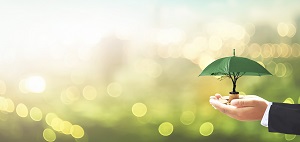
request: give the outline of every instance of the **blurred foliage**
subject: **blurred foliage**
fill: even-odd
[[[300,24],[298,8],[299,1],[217,1],[133,1],[129,2],[85,1],[77,0],[71,3],[58,1],[31,2],[15,1],[4,2],[0,6],[0,16],[2,20],[0,38],[0,133],[1,141],[21,142],[25,141],[92,142],[100,141],[111,142],[121,141],[130,142],[134,141],[145,142],[178,142],[219,141],[226,142],[241,141],[245,142],[262,141],[280,142],[285,141],[300,141],[299,136],[271,133],[257,121],[253,122],[242,122],[231,119],[212,108],[208,101],[210,96],[216,93],[227,95],[231,88],[231,82],[227,79],[220,81],[214,77],[198,77],[203,68],[216,59],[232,55],[232,49],[236,49],[237,56],[247,57],[264,65],[273,75],[264,77],[242,77],[238,82],[237,90],[244,94],[254,94],[275,102],[299,103],[300,68],[298,64],[300,56],[299,33]]]

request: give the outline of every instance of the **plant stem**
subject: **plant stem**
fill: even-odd
[[[231,73],[233,74],[229,74],[228,77],[232,80],[233,86],[233,92],[236,92],[236,85],[237,79],[240,77],[238,72],[237,74]]]

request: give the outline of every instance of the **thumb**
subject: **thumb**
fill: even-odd
[[[255,106],[256,101],[252,99],[234,99],[231,101],[231,105],[238,107],[250,107]]]

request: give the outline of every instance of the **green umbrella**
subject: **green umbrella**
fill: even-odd
[[[243,76],[254,76],[273,75],[269,72],[265,68],[255,61],[248,59],[249,58],[239,57],[235,56],[235,50],[234,48],[233,53],[234,55],[230,57],[221,58],[215,61],[210,64],[203,70],[199,76],[219,76],[228,77],[232,80],[233,86],[233,91],[229,93],[232,94],[238,94],[238,92],[236,92],[236,83],[239,78]]]

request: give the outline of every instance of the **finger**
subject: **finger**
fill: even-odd
[[[238,107],[252,107],[256,105],[256,100],[254,99],[235,99],[231,101],[231,105]]]
[[[218,99],[223,97],[221,95],[217,93],[216,95],[215,93],[215,97]]]
[[[218,99],[214,96],[210,96],[210,99]]]

